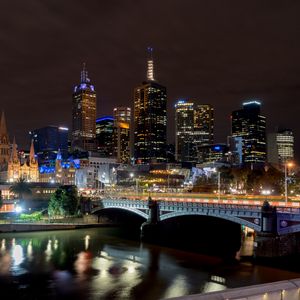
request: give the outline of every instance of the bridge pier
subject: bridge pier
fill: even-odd
[[[277,216],[276,207],[272,207],[266,200],[262,207],[261,232],[256,233],[254,245],[254,258],[271,258],[278,257],[287,256],[299,253],[299,248],[297,239],[298,235],[295,233],[280,235],[278,234],[277,221]]]
[[[256,234],[254,246],[254,258],[272,258],[279,257],[288,256],[296,254],[300,252],[298,238],[297,234],[294,233],[282,235],[276,235],[268,233],[261,232]]]
[[[158,240],[159,234],[159,224],[158,224],[160,220],[159,213],[159,205],[157,201],[151,200],[153,199],[149,196],[148,200],[148,204],[149,210],[148,220],[141,225],[141,239],[142,241],[153,242]]]

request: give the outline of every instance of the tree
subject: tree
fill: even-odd
[[[76,186],[60,186],[51,197],[48,206],[48,212],[50,216],[60,216],[75,215],[78,211],[79,203],[79,199]]]
[[[208,177],[204,175],[198,178],[195,185],[193,187],[193,192],[207,193],[211,193],[215,190],[217,190],[217,183],[214,177]]]
[[[20,202],[23,202],[24,198],[24,195],[31,195],[32,193],[31,189],[30,189],[29,185],[25,180],[24,178],[19,178],[18,181],[13,184],[10,188],[10,192],[12,192],[17,195],[18,195]]]

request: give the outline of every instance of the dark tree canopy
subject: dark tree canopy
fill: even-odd
[[[78,211],[79,203],[79,199],[76,186],[60,186],[51,197],[49,203],[48,207],[48,211],[50,216],[66,216],[75,215]]]

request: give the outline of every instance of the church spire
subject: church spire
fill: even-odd
[[[6,121],[4,112],[3,110],[1,116],[0,129],[0,133],[3,134],[7,134],[7,132]]]
[[[154,81],[154,68],[153,53],[153,49],[152,47],[148,47],[147,50],[147,56],[148,54],[147,61],[147,80],[150,81]]]
[[[90,81],[90,79],[88,77],[88,72],[86,68],[86,64],[84,61],[81,73],[81,83],[89,83]]]
[[[33,164],[37,162],[36,161],[34,147],[33,139],[32,138],[31,143],[30,149],[29,160],[30,164],[33,163]]]

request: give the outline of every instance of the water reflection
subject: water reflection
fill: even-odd
[[[19,245],[14,245],[12,249],[12,255],[11,253],[13,260],[13,262],[14,266],[18,266],[22,263],[24,259],[23,252],[23,248]]]
[[[227,266],[220,264],[220,260],[200,255],[127,241],[112,237],[108,229],[90,229],[86,230],[39,233],[27,233],[5,234],[1,235],[0,268],[0,288],[5,288],[4,278],[11,277],[12,295],[18,298],[22,290],[22,299],[27,299],[26,293],[35,293],[33,298],[42,299],[46,295],[49,300],[54,294],[57,299],[69,298],[76,299],[161,299],[197,293],[214,291],[236,286],[300,277],[300,274],[292,273],[249,265]]]
[[[86,235],[84,239],[85,243],[85,250],[88,250],[89,246],[89,244],[90,236],[88,235]]]
[[[91,271],[92,267],[92,260],[93,258],[91,253],[83,251],[79,253],[75,262],[74,265],[76,271],[79,276],[86,274]]]
[[[33,251],[32,244],[32,240],[30,240],[27,247],[27,257],[29,261],[32,261],[33,257]]]
[[[1,244],[1,253],[4,253],[6,249],[6,243],[5,239],[2,239]]]
[[[45,257],[46,261],[50,261],[53,251],[52,253],[52,240],[48,240],[47,247],[45,251]]]

